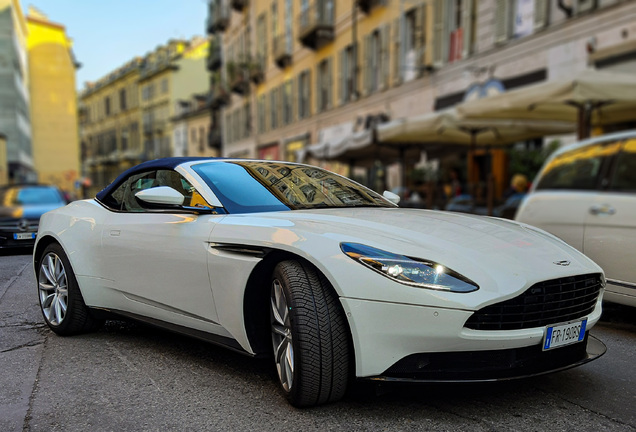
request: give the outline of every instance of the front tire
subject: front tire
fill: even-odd
[[[37,275],[38,279],[38,295],[42,313],[46,323],[52,331],[59,335],[72,335],[94,330],[102,323],[93,318],[85,304],[69,261],[61,246],[55,243],[46,247],[39,262]]]
[[[280,387],[292,405],[299,407],[311,406],[336,401],[342,398],[346,392],[349,378],[350,358],[350,341],[343,310],[338,298],[326,279],[310,265],[296,261],[283,261],[276,266],[271,280],[270,303],[270,315],[274,358],[278,374]]]

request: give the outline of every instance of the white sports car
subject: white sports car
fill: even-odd
[[[451,213],[398,208],[392,201],[348,179],[316,167],[284,162],[220,159],[168,158],[143,163],[126,171],[93,199],[74,202],[42,216],[33,255],[41,308],[46,322],[56,334],[67,335],[93,330],[110,314],[134,318],[226,346],[251,356],[273,356],[283,394],[296,406],[310,406],[340,399],[353,379],[396,381],[486,381],[519,378],[561,370],[593,360],[605,352],[605,346],[588,333],[600,317],[605,280],[601,267],[554,236],[529,226],[505,220]]]

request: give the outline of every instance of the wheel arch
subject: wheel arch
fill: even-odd
[[[38,241],[33,252],[33,266],[36,273],[36,280],[37,278],[37,273],[40,261],[45,250],[48,246],[55,243],[61,246],[68,258],[66,251],[59,241],[54,237],[50,235],[46,235],[41,238]]]
[[[340,297],[327,276],[315,265],[305,258],[292,252],[280,250],[271,250],[255,267],[249,276],[245,290],[243,309],[245,330],[252,350],[258,357],[265,357],[270,355],[272,350],[270,328],[270,318],[268,305],[270,300],[269,283],[275,267],[281,262],[288,260],[293,260],[301,262],[312,267],[317,273],[322,275],[330,290],[340,299]],[[352,338],[352,330],[345,314],[344,319],[347,326],[347,332],[350,344],[352,360],[350,364],[355,368],[355,350]]]

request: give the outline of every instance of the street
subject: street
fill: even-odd
[[[74,337],[58,337],[45,326],[39,308],[30,254],[0,252],[0,422],[0,431],[186,431],[357,430],[540,431],[636,431],[636,367],[636,315],[632,309],[612,306],[606,309],[603,319],[591,332],[609,346],[606,355],[592,363],[560,373],[521,381],[498,383],[399,386],[376,392],[360,385],[341,402],[302,411],[289,405],[277,390],[270,361],[249,358],[222,348],[165,331],[130,322],[110,321],[98,332]]]

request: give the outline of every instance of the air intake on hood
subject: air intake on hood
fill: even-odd
[[[533,328],[565,322],[581,318],[591,313],[595,307],[602,284],[601,274],[588,274],[545,281],[535,284],[519,296],[503,302],[488,306],[474,313],[466,322],[465,327],[478,330],[511,330]]]

